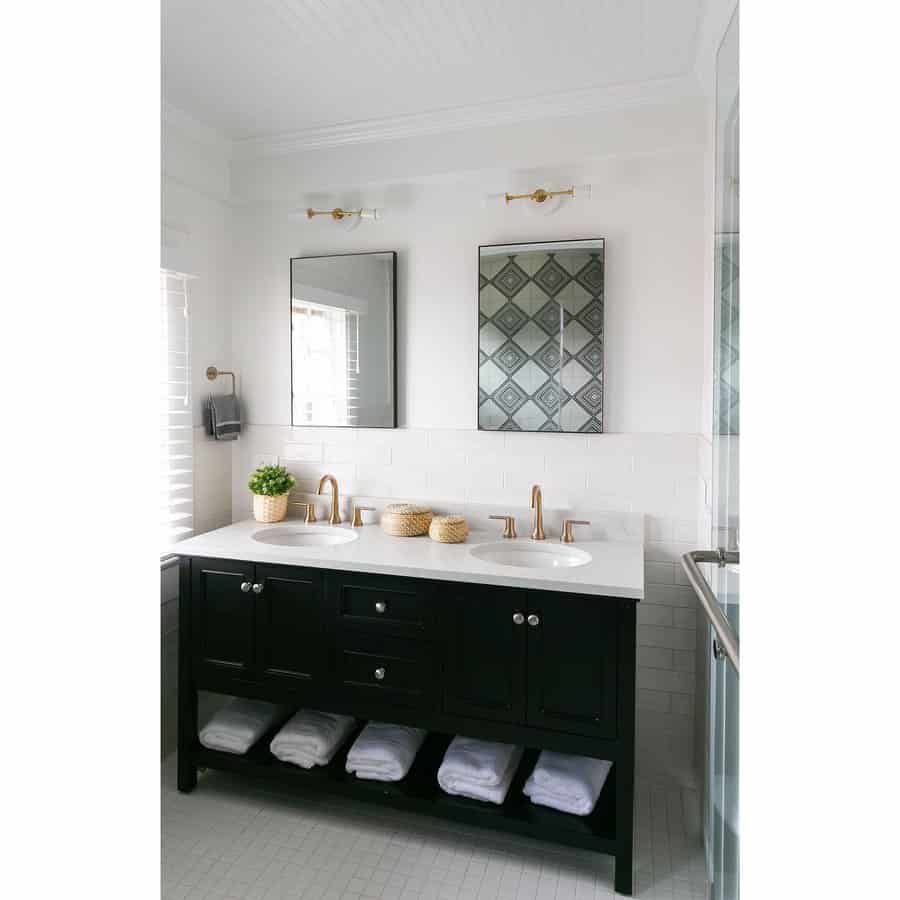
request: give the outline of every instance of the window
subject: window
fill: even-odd
[[[161,527],[161,549],[192,534],[193,530],[193,430],[190,382],[189,286],[192,276],[167,270],[160,271],[160,464],[159,476]]]
[[[311,423],[341,426],[357,425],[359,400],[359,315],[351,310],[294,300],[292,306],[294,420],[296,424]]]

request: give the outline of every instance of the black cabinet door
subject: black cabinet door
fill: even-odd
[[[608,598],[529,592],[527,613],[528,698],[527,723],[532,726],[609,739],[616,737],[618,603]]]
[[[216,679],[233,677],[243,679],[251,677],[255,658],[254,617],[255,596],[252,590],[254,567],[252,563],[223,560],[196,558],[191,563],[192,644],[194,663],[199,677],[206,675]]]
[[[523,621],[526,613],[525,592],[480,585],[448,585],[444,591],[443,608],[446,655],[443,682],[443,700],[445,713],[510,722],[525,721],[525,665],[526,625],[517,623],[519,616]]]
[[[257,564],[255,568],[255,583],[260,591],[256,595],[256,674],[260,681],[297,687],[303,684],[322,680],[327,657],[326,636],[323,632],[323,602],[322,575],[320,571],[289,566]]]

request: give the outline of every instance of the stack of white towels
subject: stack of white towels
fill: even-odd
[[[308,769],[314,766],[324,766],[330,762],[341,745],[356,725],[356,721],[353,717],[303,709],[294,714],[270,743],[270,751],[277,759]]]
[[[450,743],[438,772],[438,783],[446,793],[499,804],[503,803],[523,753],[521,747],[478,740],[457,735]]]
[[[199,739],[202,745],[210,749],[236,754],[244,754],[271,728],[288,713],[288,708],[262,701],[239,698],[234,698],[226,706],[219,710],[199,732]]]
[[[347,772],[363,779],[390,782],[402,780],[407,774],[427,734],[423,729],[380,722],[369,722],[362,730],[348,753],[345,766]]]
[[[523,788],[523,792],[535,803],[580,816],[586,816],[593,811],[612,765],[609,761],[573,755],[563,754],[545,750],[541,752],[534,770]]]

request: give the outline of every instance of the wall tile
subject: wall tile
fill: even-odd
[[[673,610],[673,623],[675,627],[695,629],[697,624],[697,613],[695,608],[683,607],[685,608],[678,608]]]
[[[288,443],[284,444],[280,455],[283,460],[291,460],[313,462],[321,462],[323,458],[323,445],[319,442],[314,443]]]
[[[673,695],[665,691],[659,691],[643,689],[639,689],[637,692],[636,702],[637,708],[653,710],[659,712],[669,712],[672,708],[672,703]],[[688,695],[674,695],[679,698],[685,698],[689,699]]]
[[[696,654],[692,651],[688,651],[676,650],[671,652],[673,653],[673,668],[679,671],[691,672],[695,672]]]
[[[692,630],[672,628],[653,625],[641,625],[638,630],[637,639],[639,646],[650,646],[667,647],[672,649],[693,650],[696,642],[696,633]]]
[[[644,667],[637,669],[636,684],[639,689],[645,689],[685,694],[695,694],[695,681],[693,673],[680,672]]]
[[[676,668],[674,664],[673,650],[665,648],[652,646],[639,646],[637,649],[637,662],[639,666],[664,669],[672,669]]]
[[[672,626],[674,621],[672,608],[668,606],[664,605],[651,604],[645,600],[639,603],[637,609],[637,620],[640,625],[651,625]]]

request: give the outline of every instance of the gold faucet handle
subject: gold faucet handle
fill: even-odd
[[[315,503],[304,501],[291,501],[291,506],[306,507],[305,523],[316,523]]]
[[[375,507],[359,506],[354,505],[352,519],[352,527],[362,527],[364,524],[362,520],[361,512],[366,511],[375,511]]]
[[[563,529],[560,537],[560,541],[566,543],[570,543],[574,542],[572,526],[577,525],[590,525],[592,522],[585,520],[575,520],[567,519],[564,520]]]
[[[503,534],[503,538],[511,539],[517,537],[515,517],[507,515],[490,515],[488,518],[496,520],[501,520],[505,522],[505,526]]]

